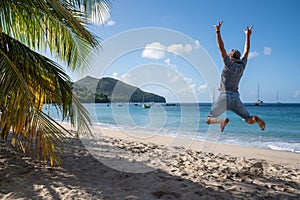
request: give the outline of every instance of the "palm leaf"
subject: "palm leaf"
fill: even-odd
[[[19,147],[24,151],[28,152],[33,149],[41,159],[45,160],[49,159],[50,164],[59,164],[59,157],[62,142],[66,140],[67,130],[42,111],[43,104],[55,103],[57,111],[61,113],[62,120],[69,119],[72,125],[76,127],[81,133],[91,132],[90,127],[91,123],[88,112],[80,103],[72,91],[72,85],[69,77],[57,63],[35,52],[44,49],[65,62],[70,69],[81,69],[85,63],[85,58],[91,50],[99,45],[97,38],[86,28],[89,23],[96,18],[102,21],[109,13],[109,1],[105,0],[16,0],[3,0],[0,5],[0,108],[2,113],[0,121],[1,135],[6,138],[12,129],[12,144]]]
[[[84,15],[80,10],[80,5],[86,5],[86,8],[92,9],[93,5],[84,1],[81,4],[74,1],[36,0],[13,0],[0,4],[0,14],[1,24],[0,31],[5,33],[24,43],[32,49],[49,49],[52,54],[60,59],[73,69],[77,69],[82,68],[85,59],[92,49],[99,45],[97,38],[86,29],[87,21],[83,19],[88,15]],[[100,12],[98,18],[104,17],[109,11],[107,4],[108,1],[98,1],[100,4],[94,1],[98,6],[93,7],[104,7],[104,9],[96,9],[96,11]],[[91,13],[93,12],[86,9],[86,13]]]
[[[50,158],[51,164],[59,164],[58,156],[60,151],[60,147],[68,131],[40,110],[45,103],[55,103],[61,114],[62,112],[62,120],[69,118],[73,126],[76,126],[80,130],[90,131],[89,126],[91,123],[89,116],[86,110],[80,103],[73,93],[69,77],[64,72],[59,65],[47,58],[31,50],[23,44],[3,33],[0,36],[0,41],[7,43],[0,50],[1,71],[0,72],[0,89],[2,97],[6,97],[0,99],[0,105],[2,105],[2,119],[1,117],[2,136],[6,138],[11,128],[13,131],[13,145],[20,147],[24,151],[29,151],[33,143],[36,152],[41,155],[42,159]]]

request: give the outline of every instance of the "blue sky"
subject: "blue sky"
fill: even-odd
[[[99,78],[103,76],[111,76],[132,84],[132,71],[140,73],[142,68],[149,69],[152,63],[155,70],[157,66],[168,67],[173,70],[175,76],[180,76],[186,83],[196,97],[191,98],[191,101],[196,100],[204,103],[212,99],[212,92],[207,90],[208,86],[205,77],[201,77],[193,65],[181,55],[197,50],[198,45],[212,60],[220,75],[223,65],[217,46],[214,26],[220,20],[224,21],[221,31],[226,50],[236,48],[243,52],[245,36],[243,31],[246,25],[254,25],[251,41],[250,55],[246,70],[240,84],[239,91],[244,102],[253,102],[257,100],[257,89],[259,83],[261,99],[267,102],[275,102],[277,90],[280,102],[295,102],[300,103],[300,51],[299,47],[300,41],[300,28],[298,19],[300,19],[300,1],[296,0],[275,1],[269,0],[237,1],[233,2],[217,0],[208,1],[198,0],[181,1],[171,0],[152,1],[148,0],[119,0],[112,3],[110,14],[107,18],[105,24],[92,27],[92,32],[102,39],[100,43],[104,44],[102,51],[107,53],[106,46],[107,42],[128,31],[151,27],[167,29],[177,34],[186,36],[191,42],[181,42],[177,40],[172,41],[172,37],[160,41],[150,40],[146,41],[144,49],[131,50],[112,61],[104,71],[96,72],[92,70],[83,74]],[[179,101],[179,88],[170,90],[168,84],[157,82],[155,78],[152,82],[147,78],[143,79],[149,81],[138,85],[148,91],[160,94],[166,97],[168,101]],[[174,49],[170,52],[146,51],[147,47],[155,46],[164,50]],[[100,52],[91,59],[95,61],[91,68],[98,68]],[[120,46],[136,42],[134,36]],[[173,78],[164,74],[167,80]],[[83,76],[82,74],[73,78],[77,79]],[[147,72],[147,76],[151,77],[151,72]],[[153,72],[152,77],[158,76]],[[113,48],[122,48],[117,45]],[[183,54],[177,55],[180,50]]]

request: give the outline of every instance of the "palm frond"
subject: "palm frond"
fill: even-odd
[[[80,132],[90,133],[91,120],[87,111],[72,92],[72,85],[69,77],[57,63],[35,52],[35,50],[46,50],[63,61],[72,69],[81,69],[85,64],[85,58],[91,50],[99,45],[98,40],[86,27],[92,20],[100,22],[109,15],[109,0],[5,0],[0,2],[0,108],[2,113],[0,121],[1,137],[7,137],[12,130],[12,143],[27,152],[33,148],[44,161],[49,158],[50,164],[58,164],[61,144],[66,138],[67,130],[42,111],[43,105],[55,103],[57,111],[61,113],[62,120],[69,119],[72,125],[77,127]]]
[[[88,113],[73,94],[72,87],[70,79],[60,66],[51,60],[31,50],[22,43],[3,33],[0,36],[0,41],[6,45],[1,45],[0,52],[0,91],[3,98],[0,98],[0,102],[2,113],[0,124],[2,129],[1,133],[2,137],[7,137],[10,131],[13,130],[13,145],[21,147],[22,151],[29,151],[33,143],[36,144],[34,147],[36,151],[40,153],[43,159],[49,158],[53,165],[58,163],[57,157],[60,145],[68,131],[61,126],[49,116],[42,112],[42,106],[47,103],[55,103],[62,114],[62,120],[69,118],[73,126],[77,126],[79,130],[85,130],[90,131],[89,126],[91,123]]]
[[[100,25],[104,23],[106,19],[110,17],[110,6],[112,5],[111,1],[107,0],[71,0],[67,1],[60,1],[64,6],[72,8],[78,8],[84,13],[84,17],[90,21],[91,23],[100,24]]]
[[[32,49],[42,50],[43,49],[49,49],[52,54],[66,62],[67,65],[73,69],[78,69],[83,66],[83,63],[92,48],[99,46],[99,43],[96,36],[92,35],[86,28],[87,22],[85,19],[86,15],[81,11],[79,6],[82,5],[72,1],[38,0],[13,0],[0,4],[0,16],[1,24],[0,31],[5,33],[22,42]],[[100,21],[109,10],[107,5],[108,1],[99,1],[101,4],[100,8],[96,9],[97,17]],[[86,13],[93,12],[87,10],[96,7],[100,7],[96,0],[94,6],[89,3],[83,2],[86,6]]]

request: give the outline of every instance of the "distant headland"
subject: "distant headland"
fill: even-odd
[[[100,103],[123,102],[136,102],[134,103],[143,102],[154,102],[165,103],[166,99],[163,97],[152,93],[146,92],[137,87],[127,84],[119,80],[114,79],[109,77],[104,77],[100,79],[95,78],[90,76],[87,76],[73,83],[74,90],[77,95],[79,99],[82,103]]]

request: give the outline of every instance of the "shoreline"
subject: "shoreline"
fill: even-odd
[[[245,147],[263,149],[281,152],[288,152],[298,154],[300,154],[300,150],[296,150],[292,147],[288,148],[288,147],[283,148],[285,147],[275,146],[279,144],[275,144],[277,143],[266,145],[267,146],[257,145],[253,145],[238,143],[222,141],[217,141],[217,143],[228,145],[238,146]],[[100,125],[95,125],[93,128],[96,130],[105,130],[118,131],[123,130],[127,132],[138,133],[143,133],[146,135],[152,135],[152,132],[156,131],[154,130],[149,130],[145,129],[145,130],[137,128],[125,127],[121,127],[116,125],[102,124],[98,124]],[[189,132],[184,132],[180,133],[175,136],[169,133],[171,133],[170,131],[167,133],[159,134],[161,133],[155,134],[157,135],[169,137],[175,137],[198,141],[206,142],[205,138],[206,139],[210,137],[211,136],[205,136],[203,140],[203,136],[200,138],[192,134],[190,136]],[[219,139],[219,137],[218,133],[216,134],[213,133],[212,136],[216,136],[218,138],[212,138],[214,142]],[[290,142],[285,142],[286,144],[290,144]],[[66,123],[62,123],[63,127]]]
[[[205,141],[189,138],[171,136],[163,135],[154,135],[140,131],[118,130],[111,129],[105,128],[94,128],[93,131],[94,133],[109,137],[121,139],[125,139],[131,141],[136,141],[151,144],[151,143],[159,145],[175,147],[181,147],[195,151],[202,151],[207,153],[222,154],[238,157],[252,158],[265,160],[271,163],[276,164],[282,164],[291,167],[295,168],[300,169],[300,153],[285,151],[268,149],[256,147],[245,146],[233,144],[228,144],[217,142],[213,142]]]

